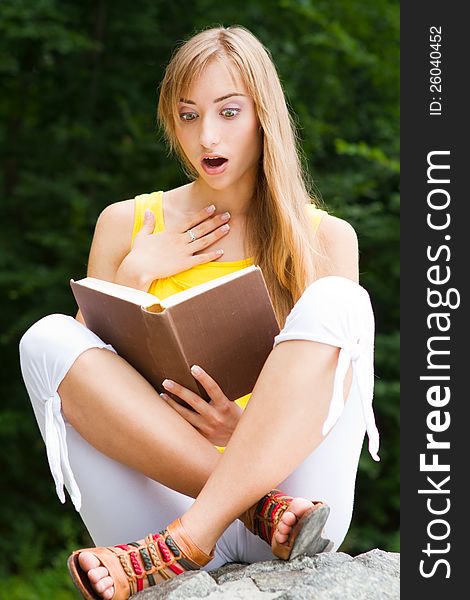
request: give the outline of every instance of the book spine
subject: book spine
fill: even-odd
[[[144,320],[147,331],[147,347],[155,365],[158,365],[159,381],[151,382],[159,393],[163,391],[181,404],[181,399],[164,389],[161,384],[164,379],[170,379],[198,394],[209,399],[206,394],[201,394],[200,387],[191,374],[189,365],[171,313],[168,309],[159,313],[154,313],[142,308]],[[156,321],[158,321],[159,335],[154,336]],[[160,341],[164,339],[164,344]]]
[[[202,398],[209,402],[212,400],[203,386],[192,376],[191,371],[192,363],[188,360],[186,352],[184,351],[184,347],[178,332],[178,328],[173,318],[172,311],[168,310],[168,316],[172,324],[172,330],[174,334],[175,340],[179,349],[181,357],[185,367],[186,381],[188,383],[183,385],[197,394]],[[183,372],[182,377],[183,379]]]
[[[264,280],[260,269],[250,271],[244,276],[229,281],[205,291],[167,309],[172,313],[176,330],[188,365],[198,364],[215,380],[229,400],[234,400],[251,391],[267,358],[272,350],[274,337],[279,333],[279,328]],[[199,396],[205,397],[205,391],[200,390]]]

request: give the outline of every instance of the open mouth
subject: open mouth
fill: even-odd
[[[227,162],[228,159],[221,157],[218,157],[214,158],[205,158],[203,159],[203,163],[207,166],[211,168],[214,168],[219,167],[226,162]]]
[[[215,157],[204,157],[201,162],[202,167],[207,174],[212,175],[217,175],[221,174],[225,171],[227,167],[228,159],[224,157]]]

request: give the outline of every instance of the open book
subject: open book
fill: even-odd
[[[77,281],[71,280],[70,285],[87,327],[109,344],[153,385],[158,392],[165,392],[181,403],[180,399],[165,390],[161,384],[165,378],[171,379],[210,401],[209,395],[191,374],[190,367],[194,364],[201,366],[218,384],[229,399],[234,400],[252,391],[253,387],[267,357],[272,349],[275,336],[279,333],[279,328],[260,266],[253,265],[190,288],[161,300],[155,296],[140,290],[89,277]]]

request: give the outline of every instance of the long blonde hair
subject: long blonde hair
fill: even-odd
[[[222,60],[238,72],[254,102],[263,133],[263,148],[254,195],[247,218],[245,251],[248,247],[255,264],[261,267],[271,296],[278,321],[282,328],[288,314],[307,286],[314,281],[316,274],[312,225],[304,204],[316,204],[311,188],[311,181],[302,161],[303,157],[293,119],[289,112],[279,78],[270,53],[250,31],[241,26],[218,26],[201,31],[175,49],[160,86],[158,119],[171,150],[176,153],[189,177],[194,179],[199,175],[187,159],[178,142],[176,131],[178,101],[211,60]]]

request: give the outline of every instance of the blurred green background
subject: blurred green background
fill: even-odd
[[[1,0],[0,5],[0,134],[1,138],[0,255],[0,344],[1,360],[0,449],[1,497],[0,520],[0,596],[11,600],[66,599],[75,597],[65,569],[65,557],[73,548],[91,543],[70,502],[63,506],[56,497],[43,445],[19,371],[18,341],[28,326],[47,313],[75,313],[68,279],[85,277],[87,255],[96,218],[107,204],[153,190],[172,188],[185,182],[175,159],[169,156],[156,127],[157,86],[175,44],[203,27],[219,24],[247,26],[271,51],[298,125],[310,172],[330,212],[351,222],[358,233],[361,252],[361,282],[371,294],[376,316],[376,415],[382,439],[380,463],[374,463],[364,448],[360,464],[353,524],[341,550],[354,554],[376,547],[398,552],[399,470],[399,249],[399,2],[395,0],[256,0],[250,3],[217,3],[201,0],[183,4],[162,0]]]

